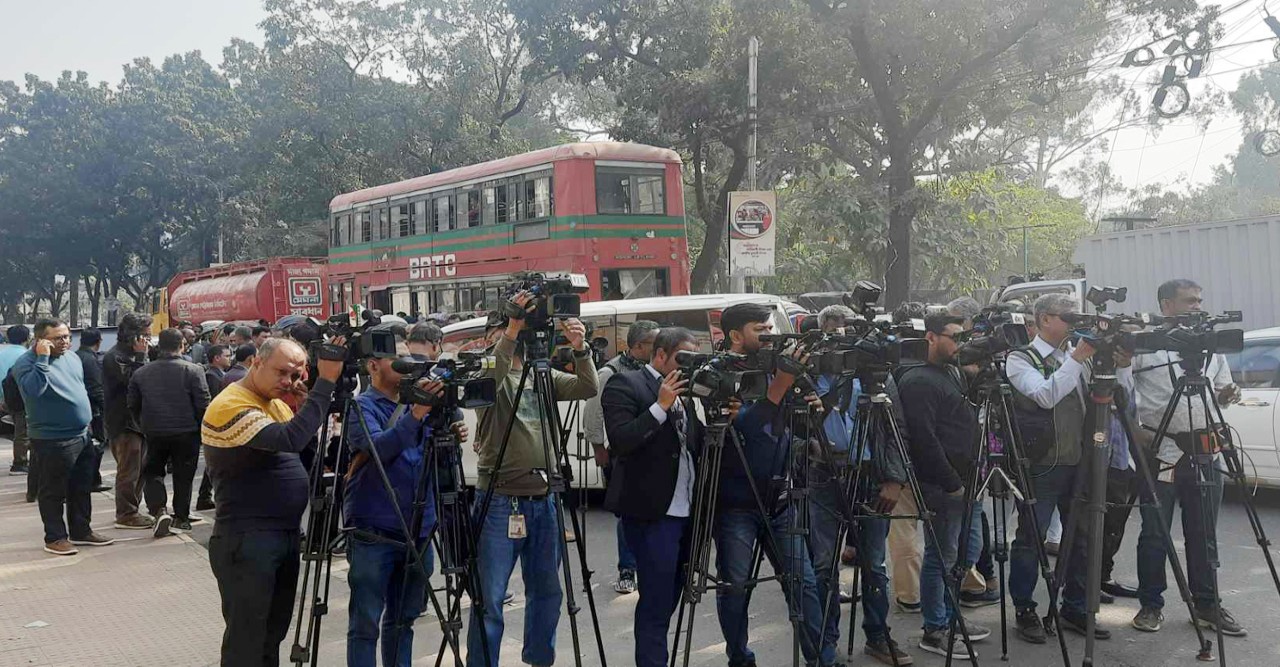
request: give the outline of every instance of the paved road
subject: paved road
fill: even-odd
[[[202,526],[190,536],[154,540],[148,533],[114,530],[110,494],[94,494],[94,526],[104,533],[125,541],[65,559],[42,552],[38,514],[23,498],[24,478],[0,476],[0,667],[152,667],[216,665],[222,626],[217,591],[203,546],[211,528]],[[1240,504],[1232,502],[1222,512],[1222,591],[1227,605],[1251,630],[1250,637],[1227,642],[1229,665],[1280,666],[1280,602]],[[1114,639],[1100,643],[1096,664],[1114,666],[1195,664],[1192,631],[1183,612],[1171,603],[1164,631],[1155,635],[1138,633],[1127,626],[1137,607],[1131,600],[1103,608],[1099,621],[1115,631]],[[636,596],[617,596],[610,588],[613,572],[613,517],[591,510],[585,534],[590,565],[597,570],[593,585],[607,658],[611,665],[630,665],[632,648],[631,622]],[[791,635],[781,594],[775,585],[767,585],[755,594],[750,621],[752,644],[760,665],[778,666],[791,664]],[[330,613],[322,625],[321,665],[344,665],[347,593],[345,562],[335,558]],[[712,602],[699,607],[691,665],[724,665],[724,653]],[[501,665],[519,666],[524,607],[518,570],[511,583],[518,596],[506,609],[507,636],[504,640]],[[1060,665],[1055,647],[1032,647],[1010,636],[1009,665]],[[441,632],[431,616],[419,620],[414,665],[435,665]],[[914,645],[919,636],[920,616],[892,615],[895,636]],[[1121,577],[1133,582],[1133,542],[1139,527],[1135,516],[1117,569]],[[585,649],[584,665],[598,665],[589,613],[584,606],[579,623]],[[1280,503],[1265,497],[1260,510],[1265,527],[1280,535]],[[561,618],[558,665],[572,665],[572,642],[567,619]],[[981,664],[999,664],[999,632],[978,646]],[[971,612],[973,620],[998,628],[998,606]],[[12,444],[0,437],[0,474],[8,469]],[[943,660],[912,647],[917,664],[943,664]],[[1068,643],[1077,664],[1082,651],[1083,641],[1072,635]],[[860,653],[859,642],[852,665],[874,664]],[[103,466],[110,478],[110,455]]]

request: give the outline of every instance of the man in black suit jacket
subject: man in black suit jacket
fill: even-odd
[[[662,328],[655,339],[652,361],[643,368],[614,375],[604,389],[601,399],[613,468],[607,492],[606,508],[620,515],[625,536],[637,559],[639,596],[634,623],[636,666],[658,667],[667,665],[667,635],[670,618],[678,602],[681,585],[680,571],[687,560],[689,518],[692,512],[695,470],[694,459],[703,430],[692,410],[692,402],[682,399],[688,380],[682,377],[675,358],[679,350],[697,351],[696,337],[684,328]]]

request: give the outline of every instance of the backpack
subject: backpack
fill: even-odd
[[[1013,401],[1013,419],[1016,424],[1022,447],[1022,454],[1028,461],[1033,463],[1042,459],[1054,448],[1057,438],[1056,425],[1053,408],[1044,408],[1023,396],[1020,400]],[[1033,346],[1025,346],[1014,351],[1026,353],[1033,365],[1047,378],[1053,374],[1040,354]]]
[[[2,392],[6,409],[10,414],[20,414],[25,413],[25,404],[22,398],[12,369],[10,369],[3,380],[2,384],[3,388]]]

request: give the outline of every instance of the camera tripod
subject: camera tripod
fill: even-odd
[[[864,581],[872,581],[873,566],[857,538],[865,523],[882,520],[923,520],[928,534],[933,536],[933,526],[928,520],[932,515],[927,508],[910,456],[893,410],[894,404],[887,391],[887,376],[872,373],[861,376],[865,391],[859,393],[854,408],[856,430],[847,453],[835,452],[822,426],[821,417],[810,415],[811,421],[820,422],[810,427],[819,444],[819,469],[825,468],[836,484],[840,512],[834,546],[829,562],[819,565],[827,569],[830,584],[825,595],[821,628],[825,632],[831,611],[838,608],[840,549],[851,532],[855,537],[856,566],[854,572],[846,654],[852,660],[859,605],[864,595],[862,588]],[[885,479],[882,471],[891,455],[901,460],[906,478],[905,483],[917,504],[917,514],[880,513],[869,505],[876,481]],[[955,611],[952,627],[959,627],[966,645],[970,645],[968,632],[960,615],[955,591],[949,586],[945,591]],[[892,664],[897,665],[898,661],[886,617],[884,628],[884,638],[891,651]],[[852,459],[852,464],[842,469],[836,462],[838,458]],[[976,667],[976,654],[970,651],[970,659]],[[882,472],[872,475],[873,468]]]
[[[752,573],[743,584],[749,605],[750,591],[760,583],[777,579],[782,585],[789,609],[789,621],[793,627],[793,665],[800,664],[802,633],[801,593],[797,585],[799,577],[790,566],[783,573],[768,577],[759,577],[759,569],[762,555],[768,555],[773,563],[781,563],[783,556],[770,520],[773,514],[766,506],[748,464],[740,437],[730,423],[724,402],[703,399],[703,403],[708,421],[702,453],[697,466],[691,516],[690,549],[670,657],[670,667],[675,667],[678,658],[682,632],[685,637],[684,667],[688,667],[692,651],[692,641],[697,606],[706,592],[733,586],[708,572],[719,493],[722,460],[727,439],[735,451],[747,477],[755,509],[763,525],[764,544],[757,538],[754,549]],[[787,497],[795,498],[794,490],[788,489]]]
[[[582,571],[583,586],[592,620],[601,667],[607,666],[603,639],[591,584],[592,571],[587,562],[585,544],[575,512],[565,512],[563,497],[571,488],[572,472],[566,447],[568,437],[560,419],[549,356],[551,332],[548,327],[530,327],[520,333],[528,354],[523,364],[519,383],[512,400],[511,414],[504,427],[496,458],[472,530],[472,542],[478,544],[498,482],[521,400],[531,376],[537,405],[540,432],[547,469],[530,471],[543,477],[552,500],[560,550],[560,563],[566,607],[569,614],[575,664],[582,666],[582,657],[577,615],[581,610],[575,598],[571,560],[566,557],[570,545],[565,533],[566,514],[573,527],[579,563]],[[485,621],[485,606],[480,600],[473,600],[473,609],[482,628]],[[497,667],[493,656],[485,655],[486,665]],[[473,576],[480,576],[476,567]]]
[[[1260,546],[1274,586],[1280,594],[1280,579],[1270,549],[1270,543],[1248,490],[1243,464],[1232,440],[1220,407],[1211,393],[1211,380],[1203,373],[1211,358],[1203,351],[1196,354],[1180,355],[1180,359],[1164,365],[1169,368],[1172,392],[1154,436],[1153,443],[1157,449],[1166,437],[1174,439],[1167,431],[1181,405],[1185,405],[1193,432],[1186,437],[1191,440],[1190,449],[1183,443],[1178,443],[1188,460],[1198,488],[1199,512],[1206,518],[1212,516],[1210,494],[1213,483],[1208,477],[1216,465],[1214,445],[1218,445],[1226,468],[1225,475],[1237,484],[1256,543]],[[1162,519],[1160,525],[1165,548],[1178,579],[1180,589],[1199,638],[1201,648],[1197,658],[1203,661],[1212,660],[1212,645],[1202,634],[1193,598],[1179,571],[1175,547]],[[1216,526],[1208,524],[1209,533],[1203,546],[1210,571],[1209,575],[1215,613],[1221,611],[1217,572],[1220,564],[1209,549],[1210,542],[1216,544]],[[1133,430],[1126,411],[1128,397],[1118,390],[1115,395],[1118,414],[1131,443]],[[1155,508],[1159,510],[1159,499],[1154,493],[1154,479],[1146,460],[1137,458],[1141,453],[1134,452],[1135,461],[1141,461],[1143,477]],[[1227,664],[1221,623],[1214,624],[1220,663]],[[1202,430],[1193,429],[1197,402],[1204,410],[1206,427]],[[1173,370],[1175,364],[1184,372],[1180,377]],[[1163,366],[1156,366],[1138,372],[1155,371]]]
[[[1102,347],[1094,357],[1095,363],[1090,385],[1090,402],[1086,424],[1090,425],[1074,485],[1072,508],[1065,522],[1059,560],[1056,566],[1056,580],[1061,587],[1068,565],[1085,566],[1085,649],[1081,664],[1088,666],[1094,665],[1096,617],[1100,607],[1102,557],[1104,522],[1107,507],[1106,488],[1112,443],[1108,437],[1112,409],[1120,422],[1127,439],[1130,455],[1143,486],[1142,491],[1159,517],[1160,502],[1148,459],[1137,443],[1127,414],[1128,402],[1124,388],[1119,385],[1110,348]],[[1181,596],[1192,618],[1196,619],[1194,604],[1186,576],[1168,528],[1159,520],[1158,529]],[[1212,661],[1212,642],[1206,639],[1199,625],[1193,623],[1198,645],[1197,660]],[[1086,563],[1069,564],[1076,540],[1082,537],[1086,540]],[[1178,391],[1166,409],[1157,437],[1163,437],[1177,405]],[[1087,506],[1088,516],[1087,531],[1081,536],[1078,524]],[[1202,488],[1202,502],[1207,505],[1207,496]],[[1221,656],[1221,637],[1219,632],[1219,651]],[[1216,575],[1214,582],[1216,599]]]
[[[338,528],[347,450],[350,408],[354,403],[350,389],[355,383],[344,378],[339,384],[338,413],[344,416],[336,447],[335,472],[324,472],[323,446],[319,451],[311,471],[312,491],[307,537],[301,554],[304,565],[294,639],[290,659],[295,665],[318,664],[318,645],[322,620],[328,611],[333,551],[353,533],[359,533],[364,539],[400,547],[405,550],[406,560],[398,598],[386,610],[397,618],[392,637],[382,636],[380,642],[393,641],[392,662],[396,662],[400,648],[399,636],[406,626],[399,611],[404,608],[410,577],[417,572],[425,583],[426,595],[440,620],[445,641],[452,648],[457,666],[463,665],[459,650],[461,625],[459,597],[462,589],[458,575],[465,575],[466,567],[459,568],[449,556],[469,550],[452,539],[457,531],[442,532],[437,541],[437,549],[442,558],[442,570],[446,577],[447,604],[442,607],[429,582],[428,555],[433,536],[445,520],[442,515],[425,540],[411,537],[421,535],[429,492],[437,508],[451,508],[459,494],[459,481],[454,481],[449,491],[443,491],[439,477],[440,467],[456,470],[451,480],[461,480],[459,445],[450,427],[450,418],[456,411],[456,405],[449,401],[434,407],[431,419],[432,437],[418,445],[425,450],[423,467],[415,483],[415,493],[410,517],[405,517],[382,459],[378,456],[363,412],[357,409],[359,425],[370,450],[369,460],[377,471],[384,490],[391,499],[401,531],[405,537],[402,541],[348,527]],[[401,417],[408,406],[402,403],[391,416],[387,429]],[[321,443],[329,443],[329,424],[327,419],[321,431]],[[437,667],[445,655],[442,649],[437,658]],[[302,630],[304,616],[307,620],[305,635]]]
[[[978,455],[975,461],[973,482],[968,486],[965,521],[971,521],[973,504],[980,503],[984,491],[992,498],[994,512],[991,521],[993,559],[997,564],[1001,595],[1000,604],[1001,630],[1001,660],[1008,660],[1008,638],[1007,623],[1008,597],[1007,564],[1009,560],[1008,535],[1010,498],[1014,501],[1020,516],[1029,522],[1038,564],[1049,595],[1048,619],[1052,625],[1051,631],[1057,638],[1064,666],[1070,662],[1058,614],[1058,596],[1049,562],[1034,509],[1037,502],[1029,466],[1018,427],[1013,417],[1012,388],[1003,378],[1003,373],[997,368],[979,379],[974,387],[980,408],[981,423]],[[970,527],[965,525],[961,535],[969,536]]]

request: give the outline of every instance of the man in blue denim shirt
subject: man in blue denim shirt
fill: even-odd
[[[785,395],[794,382],[794,376],[779,371],[771,381],[766,399],[744,406],[733,423],[748,465],[746,470],[733,444],[726,442],[723,454],[718,504],[712,533],[716,548],[716,569],[722,585],[716,592],[717,609],[730,667],[755,667],[755,655],[748,647],[747,599],[745,585],[751,575],[753,551],[757,540],[766,539],[766,531],[771,532],[777,554],[766,544],[765,552],[776,571],[794,579],[796,586],[787,603],[802,616],[800,643],[807,664],[819,663],[822,614],[812,562],[802,536],[789,534],[795,515],[790,505],[778,501],[772,480],[786,474],[791,437],[777,438],[772,429]],[[730,352],[752,355],[763,347],[759,337],[772,331],[772,308],[757,304],[738,304],[723,310],[720,323]],[[752,492],[753,484],[769,515],[767,525]],[[820,408],[820,399],[812,395],[806,399]]]
[[[432,433],[427,421],[431,407],[418,404],[397,413],[402,375],[392,368],[393,358],[371,358],[366,362],[372,386],[357,397],[348,410],[348,437],[353,452],[344,500],[345,525],[351,529],[347,556],[350,564],[348,582],[351,588],[347,642],[347,664],[352,667],[376,667],[377,642],[381,633],[383,664],[389,667],[408,667],[412,661],[413,623],[422,610],[431,560],[427,538],[437,518],[432,489],[421,485],[425,458],[425,443]],[[421,527],[414,544],[425,560],[426,570],[408,561],[405,528],[412,530],[414,500],[425,488],[426,498]],[[394,490],[394,502],[377,469],[373,456],[378,455]],[[431,394],[441,392],[440,382],[422,383]]]
[[[900,453],[884,433],[874,433],[871,447],[855,453],[852,446],[856,431],[853,411],[860,388],[860,382],[851,375],[824,375],[816,378],[817,391],[828,411],[822,427],[834,455],[834,468],[814,462],[809,470],[809,547],[813,557],[819,598],[826,607],[826,621],[821,648],[821,665],[834,664],[840,634],[839,569],[837,537],[842,519],[840,487],[855,473],[854,466],[861,466],[858,487],[847,501],[861,501],[886,514],[892,512],[906,481],[906,472]],[[913,658],[888,638],[889,582],[885,566],[886,541],[890,520],[876,516],[865,516],[849,527],[852,542],[866,567],[860,579],[861,594],[864,616],[863,627],[867,640],[864,652],[885,664],[910,665]],[[844,324],[854,313],[845,306],[829,306],[818,314],[819,327],[826,333],[843,333]],[[889,387],[890,394],[896,394],[896,388]]]

